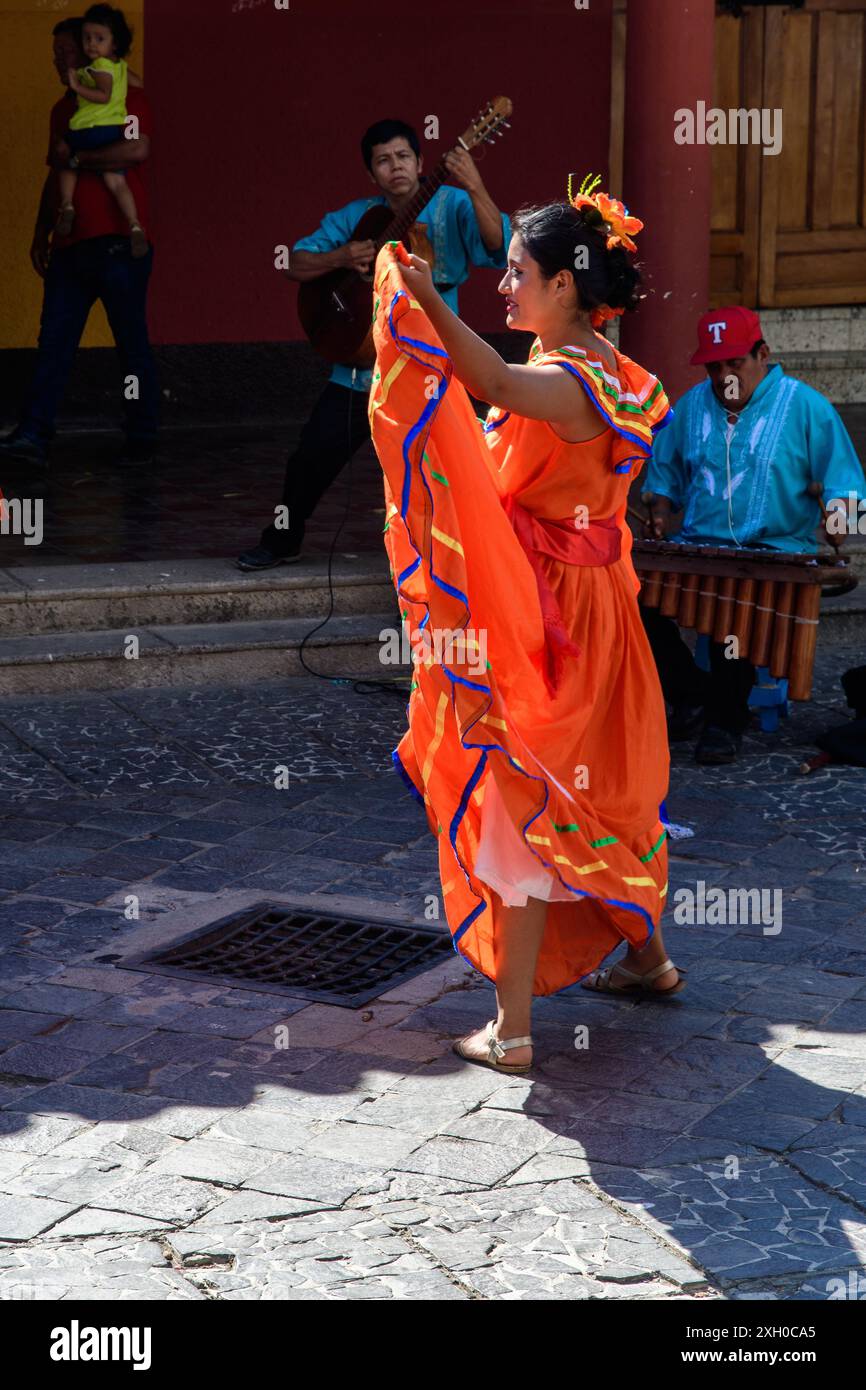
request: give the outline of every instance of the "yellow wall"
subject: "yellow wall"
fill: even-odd
[[[0,348],[33,347],[37,341],[42,283],[30,264],[29,250],[41,189],[46,173],[45,159],[48,143],[48,119],[51,106],[64,92],[52,63],[52,28],[63,18],[84,14],[91,0],[0,0],[0,52],[3,56],[3,80],[0,84],[0,177],[3,181],[0,203]],[[135,32],[131,63],[137,72],[143,72],[143,0],[121,0],[121,7]],[[85,346],[111,345],[112,340],[101,305],[95,307],[81,343]]]

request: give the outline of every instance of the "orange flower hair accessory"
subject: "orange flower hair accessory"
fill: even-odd
[[[600,177],[589,174],[583,180],[576,194],[572,192],[574,175],[568,175],[568,200],[576,210],[591,208],[598,214],[599,222],[607,233],[607,250],[620,244],[632,253],[638,249],[631,238],[644,228],[643,222],[632,216],[621,202],[606,193],[594,191],[601,182]]]
[[[622,316],[625,313],[623,307],[613,308],[605,304],[596,307],[590,314],[590,322],[592,327],[596,329],[601,328],[604,323],[612,319]]]

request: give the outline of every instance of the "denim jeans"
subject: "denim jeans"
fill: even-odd
[[[45,282],[36,368],[20,426],[21,434],[44,445],[53,437],[56,416],[90,311],[97,298],[102,301],[115,342],[124,375],[138,378],[138,399],[129,400],[118,383],[118,395],[124,407],[127,438],[132,442],[153,442],[158,426],[158,388],[155,363],[149,341],[146,320],[146,300],[153,255],[152,247],[145,258],[132,259],[129,239],[113,235],[86,239],[51,254]]]

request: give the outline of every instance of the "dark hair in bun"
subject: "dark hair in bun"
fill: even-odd
[[[538,264],[544,278],[549,280],[561,270],[571,271],[578,289],[580,308],[591,311],[603,303],[614,309],[635,310],[639,304],[641,279],[633,254],[620,245],[607,250],[607,237],[600,211],[590,207],[577,210],[567,201],[547,205],[521,208],[512,217],[512,229]],[[577,252],[580,247],[586,247],[586,256],[578,257]]]

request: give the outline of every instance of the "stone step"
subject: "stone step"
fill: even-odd
[[[866,640],[866,585],[861,581],[860,587],[850,593],[836,598],[823,598],[820,611],[818,660],[820,660],[820,648],[825,645],[837,645]]]
[[[312,626],[308,618],[249,622],[153,625],[144,627],[6,637],[0,639],[0,695],[38,694],[219,683],[240,684],[271,678],[308,675],[298,650]],[[305,644],[303,656],[312,670],[325,676],[409,681],[411,665],[382,665],[382,631],[400,632],[396,608],[373,614],[334,617]],[[866,586],[847,595],[822,602],[819,648],[866,640]],[[137,649],[129,642],[135,636]]]
[[[779,363],[787,373],[804,381],[837,405],[866,403],[866,305],[831,305],[776,309],[761,309],[760,316],[764,336],[771,348],[771,360]]]
[[[866,403],[866,351],[826,351],[806,352],[793,350],[786,352],[774,352],[772,360],[782,366],[785,373],[802,381],[819,392],[835,405]]]
[[[271,678],[309,675],[299,654],[300,644],[316,623],[307,616],[261,621],[137,626],[110,630],[58,632],[0,638],[0,695],[40,694],[81,690],[107,690],[197,684],[239,684]],[[382,665],[380,631],[400,632],[396,606],[378,613],[334,617],[304,645],[303,658],[314,671],[332,677],[409,680],[410,666]]]
[[[125,564],[33,565],[0,570],[0,633],[20,636],[124,629],[131,632],[153,625],[252,622],[280,619],[324,617],[330,605],[327,557],[316,557],[256,574],[243,573],[225,559],[138,562]],[[348,616],[383,611],[396,602],[384,550],[356,555],[335,554],[331,569],[335,615]]]

